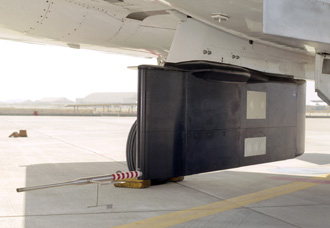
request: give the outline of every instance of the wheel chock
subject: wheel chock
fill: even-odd
[[[25,130],[20,130],[19,133],[19,137],[27,137],[27,131]]]
[[[135,178],[128,178],[130,179],[126,179],[118,181],[114,181],[114,185],[115,187],[128,188],[133,188],[138,189],[147,188],[151,186],[151,181],[149,180],[138,180]]]
[[[10,137],[14,137],[15,138],[19,137],[19,133],[17,132],[14,132],[8,136]]]
[[[178,177],[174,177],[169,179],[169,182],[176,182],[174,183],[179,182],[184,180],[184,176],[180,176]]]
[[[21,137],[27,137],[27,131],[25,130],[20,130],[18,134],[18,132],[14,132],[10,135],[8,136],[11,137],[16,137],[14,138]]]
[[[138,189],[147,188],[151,186],[152,185],[151,180],[138,180],[135,178],[128,178],[130,179],[126,179],[118,181],[114,181],[114,185],[115,187],[126,188],[134,188]],[[180,176],[178,177],[174,177],[169,179],[168,182],[179,182],[184,180],[184,176]]]

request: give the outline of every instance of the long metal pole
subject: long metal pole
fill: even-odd
[[[16,188],[17,192],[23,192],[36,190],[59,187],[71,185],[82,185],[94,183],[111,182],[117,180],[122,180],[130,178],[136,178],[142,176],[142,172],[136,171],[132,171],[130,172],[120,173],[108,175],[83,178],[71,181],[58,183],[45,185],[29,187],[21,188]]]

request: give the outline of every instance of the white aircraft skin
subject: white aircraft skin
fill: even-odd
[[[0,38],[5,39],[36,43],[43,43],[59,45],[67,45],[77,48],[85,48],[104,51],[117,52],[132,55],[151,57],[166,56],[172,41],[179,21],[164,10],[170,10],[170,7],[157,1],[126,0],[122,1],[110,0],[108,1],[98,0],[13,0],[9,1],[5,0],[0,0]],[[127,18],[130,13],[143,11],[164,11],[159,15],[148,17],[143,20],[138,20]]]
[[[164,62],[175,62],[193,60],[207,60],[242,66],[266,72],[294,76],[295,78],[314,79],[315,53],[328,53],[329,45],[315,40],[304,40],[304,34],[298,38],[286,37],[286,33],[277,35],[271,30],[267,35],[263,30],[276,27],[273,22],[265,23],[265,19],[269,12],[265,13],[265,9],[269,11],[271,0],[124,0],[0,0],[0,38],[23,42],[52,44],[57,45],[66,45],[72,48],[81,48],[148,57],[155,57]],[[277,0],[283,4],[302,4],[309,0]],[[315,1],[318,7],[329,7],[329,1]],[[304,11],[302,17],[307,17]],[[204,52],[211,55],[200,54]],[[312,9],[314,13],[319,11]]]

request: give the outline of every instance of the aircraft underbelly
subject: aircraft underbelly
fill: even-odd
[[[161,24],[154,23],[148,24],[148,20],[141,21],[128,18],[130,11],[123,9],[123,6],[117,6],[113,4],[105,3],[98,5],[89,1],[50,1],[34,0],[28,1],[14,0],[0,3],[0,38],[32,42],[49,43],[75,46],[102,47],[105,51],[109,48],[152,50],[152,52],[158,52],[165,55],[164,50],[169,50],[171,42],[175,32],[177,21],[168,15],[160,15],[158,19],[165,21],[169,23],[166,27]]]
[[[257,0],[237,0],[233,1],[217,0],[186,0],[176,1],[172,0],[152,1],[128,0],[123,1],[119,0],[36,0],[25,1],[21,0],[0,1],[0,38],[31,42],[62,44],[75,44],[85,48],[107,51],[111,48],[134,49],[147,53],[151,51],[160,54],[165,60],[176,30],[181,18],[188,16],[214,27],[236,35],[246,39],[250,39],[285,49],[292,49],[306,51],[306,45],[316,47],[318,52],[330,51],[329,44],[296,39],[280,36],[274,33],[268,34],[264,33],[264,19],[270,17],[271,13],[265,12],[268,8],[263,6],[269,1]],[[218,15],[227,19],[223,21],[219,20]],[[329,4],[318,0],[316,4]],[[277,29],[273,26],[266,29]],[[310,33],[308,27],[305,33]],[[317,19],[322,21],[322,16]],[[297,11],[293,7],[291,11]],[[304,7],[308,10],[308,6]]]

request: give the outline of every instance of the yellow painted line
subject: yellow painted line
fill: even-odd
[[[156,227],[159,228],[163,228],[173,226],[204,217],[217,214],[218,213],[242,207],[250,204],[259,202],[280,196],[288,194],[312,187],[320,184],[321,183],[298,182],[292,183],[276,187],[245,195],[236,197],[226,200],[188,209],[167,214],[123,225],[117,226],[114,228],[152,228]]]

